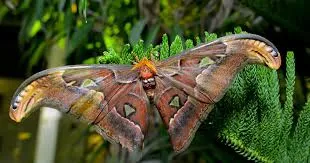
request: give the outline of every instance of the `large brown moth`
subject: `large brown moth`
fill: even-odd
[[[252,34],[238,34],[220,38],[207,44],[203,44],[177,55],[161,61],[155,61],[144,58],[134,65],[77,65],[54,68],[42,71],[32,76],[23,82],[15,93],[12,100],[9,114],[12,119],[19,122],[35,110],[44,106],[55,108],[95,126],[98,133],[111,142],[115,142],[130,150],[143,147],[143,143],[148,127],[148,118],[147,111],[153,103],[156,107],[168,131],[173,149],[177,152],[181,152],[187,148],[201,123],[208,115],[212,109],[214,104],[222,98],[238,72],[247,64],[263,64],[273,69],[278,69],[281,64],[281,58],[277,49],[271,42],[260,36]]]

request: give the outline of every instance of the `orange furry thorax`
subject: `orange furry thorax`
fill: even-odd
[[[140,75],[143,79],[147,79],[153,77],[157,72],[155,64],[150,60],[148,60],[148,59],[144,57],[143,59],[142,59],[137,63],[133,66],[132,70],[139,69],[140,71]]]

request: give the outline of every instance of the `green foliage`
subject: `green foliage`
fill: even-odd
[[[78,47],[84,42],[86,41],[87,37],[87,35],[91,30],[94,22],[92,21],[88,21],[88,23],[82,24],[73,32],[70,40],[70,44],[68,46],[67,52],[70,54]]]
[[[139,20],[133,27],[130,33],[129,41],[132,45],[137,43],[139,40],[144,28],[146,24],[146,20],[144,19],[140,20]]]
[[[80,63],[88,57],[95,56],[88,51],[101,51],[98,53],[113,47],[118,53],[125,42],[129,42],[127,38],[135,38],[135,43],[139,41],[141,33],[136,31],[135,24],[140,21],[138,14],[137,1],[109,0],[105,1],[79,0],[68,1],[64,0],[53,0],[49,1],[39,0],[26,0],[24,1],[7,1],[7,4],[12,4],[12,9],[14,9],[14,15],[19,16],[22,20],[19,41],[21,49],[26,54],[22,56],[21,62],[28,62],[28,71],[31,71],[32,67],[38,65],[51,50],[51,48],[61,40],[63,40],[64,46],[62,46],[65,52],[64,56],[67,60],[67,64]],[[148,43],[152,43],[156,37],[157,31],[159,31],[158,26],[154,26],[153,30],[149,32]],[[1,3],[0,12],[0,21],[3,17],[8,16],[8,8]],[[139,30],[142,32],[144,28]]]
[[[144,46],[144,42],[143,40],[139,40],[139,42],[133,46],[133,47],[132,51],[133,55],[137,56],[139,59],[144,58],[142,57],[147,55],[145,52]]]
[[[129,64],[131,60],[132,62],[134,59],[133,55],[130,54],[130,44],[125,44],[122,50],[121,55],[121,59],[122,59],[120,63],[123,64]]]
[[[92,0],[52,0],[48,1],[38,0],[13,1],[9,0],[4,2],[0,2],[0,20],[11,21],[10,8],[15,17],[22,20],[19,39],[21,50],[24,54],[21,61],[28,63],[28,72],[31,72],[32,66],[38,66],[44,59],[54,45],[61,40],[65,40],[63,48],[67,64],[73,64],[80,63],[87,58],[95,55],[99,56],[105,50],[112,48],[117,52],[120,53],[123,45],[128,42],[133,46],[141,39],[145,40],[145,49],[149,45],[157,42],[160,38],[159,34],[166,33],[171,38],[180,37],[180,41],[185,37],[192,37],[198,34],[203,35],[203,30],[213,31],[223,25],[228,25],[231,23],[224,22],[225,18],[230,18],[230,13],[239,13],[239,11],[232,10],[233,4],[220,1],[189,1],[171,2],[166,0],[158,1],[109,0],[102,1]],[[205,41],[210,41],[217,35],[212,35]],[[40,48],[42,42],[45,46],[44,50],[36,50]],[[235,14],[234,19],[239,18],[241,14]],[[250,21],[248,17],[243,21]],[[202,42],[197,39],[196,43]],[[172,55],[177,51],[172,51]]]
[[[185,49],[189,49],[194,47],[194,44],[192,40],[188,39],[187,41],[186,39],[185,45]]]
[[[99,57],[99,63],[110,64],[120,63],[121,62],[121,58],[120,55],[117,55],[114,49],[109,49],[109,51],[104,52],[102,57]]]
[[[168,37],[165,33],[162,38],[162,42],[160,50],[160,58],[167,58],[169,55],[169,48]]]
[[[86,13],[87,11],[87,0],[79,0],[79,13],[83,15],[86,20],[87,17]],[[75,6],[71,6],[71,10],[73,7]]]
[[[205,32],[205,42],[207,43],[212,41],[216,39],[217,39],[217,34],[213,33],[211,33]]]
[[[197,135],[187,153],[182,155],[188,155],[200,151],[198,155],[206,160],[213,161],[228,161],[227,153],[220,151],[226,149],[211,149],[209,146],[217,139],[229,146],[241,155],[250,160],[255,160],[265,162],[305,162],[309,156],[310,138],[310,131],[309,127],[310,121],[310,102],[308,101],[302,111],[295,118],[293,115],[294,110],[293,101],[295,78],[295,65],[293,52],[288,52],[286,59],[286,102],[281,106],[279,95],[279,83],[276,71],[260,65],[252,65],[246,66],[242,72],[238,74],[234,82],[222,100],[216,104],[214,111],[210,115],[198,131]],[[183,51],[183,45],[180,37],[176,37],[169,47],[167,35],[164,35],[160,48],[158,49],[151,47],[152,51],[159,50],[162,59]],[[145,50],[142,40],[133,47],[133,53],[129,52],[129,45],[125,46],[124,55],[134,54],[140,57],[145,56],[149,57]],[[210,34],[206,32],[204,41],[210,41],[216,39],[216,34]],[[176,156],[169,150],[167,157],[160,160],[166,160],[177,159],[181,156]],[[193,47],[193,41],[188,39],[185,43],[186,49]],[[234,33],[239,33],[244,32],[237,26]],[[118,54],[109,52],[105,56],[114,56]],[[152,157],[146,153],[143,157],[145,159]],[[221,152],[224,156],[213,157]],[[203,149],[208,149],[204,153]],[[226,160],[219,158],[225,158]]]
[[[202,44],[201,43],[201,41],[199,37],[197,36],[195,37],[196,45]]]
[[[178,54],[179,53],[183,51],[183,47],[181,38],[178,36],[176,36],[170,47],[170,54],[169,56]]]
[[[307,162],[309,159],[309,153],[310,139],[309,134],[310,134],[309,130],[310,120],[309,114],[310,116],[310,102],[308,97],[308,100],[303,109],[300,113],[298,117],[298,119],[294,132],[291,137],[289,144],[288,152],[291,159],[297,162]]]
[[[244,32],[240,26],[234,28],[234,33],[240,34],[241,33],[246,33],[245,30]]]

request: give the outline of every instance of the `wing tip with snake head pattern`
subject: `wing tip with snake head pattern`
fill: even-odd
[[[227,36],[220,38],[219,39],[219,40],[227,45],[228,45],[227,48],[226,52],[229,53],[236,53],[241,50],[239,49],[246,50],[248,58],[250,59],[250,62],[255,63],[265,64],[270,68],[275,69],[279,69],[281,65],[281,57],[279,52],[275,45],[271,42],[265,38],[255,34],[246,33],[242,34],[239,34]]]
[[[38,100],[40,100],[40,96],[39,92],[41,92],[38,88],[37,92],[36,89],[41,81],[46,79],[46,78],[50,73],[54,73],[59,74],[63,73],[63,71],[64,70],[56,68],[58,69],[50,69],[39,72],[26,79],[17,89],[14,94],[12,98],[9,111],[9,115],[11,119],[17,122],[20,122],[27,117],[38,108],[31,108],[34,103]]]
[[[29,78],[22,83],[14,95],[12,100],[9,114],[12,119],[19,122],[28,116],[37,109],[43,106],[51,107],[74,116],[75,117],[95,126],[98,133],[111,142],[119,143],[124,147],[130,150],[142,148],[144,137],[148,126],[147,115],[148,100],[140,82],[136,82],[137,71],[130,71],[131,66],[115,65],[97,65],[93,66],[83,65],[67,66],[45,70],[34,75]]]
[[[155,101],[157,107],[168,129],[172,146],[174,150],[178,153],[182,152],[188,147],[201,123],[207,116],[213,108],[213,104],[217,102],[222,98],[238,72],[248,63],[264,64],[273,69],[278,69],[281,64],[281,58],[278,49],[268,40],[260,36],[252,34],[240,34],[222,37],[210,43],[200,45],[183,53],[179,56],[173,57],[173,59],[169,58],[165,60],[159,69],[159,76],[156,83],[160,84],[160,87],[156,94]],[[170,104],[176,97],[180,100],[178,108]],[[200,64],[205,57],[212,61],[207,64]],[[169,92],[165,88],[170,88]],[[165,97],[164,100],[159,100]]]
[[[101,68],[106,69],[116,69],[113,71],[117,71],[119,69],[131,69],[131,66],[121,65],[123,66],[105,65],[69,65],[60,67],[47,69],[39,72],[26,79],[17,89],[14,94],[11,101],[10,106],[10,110],[9,115],[14,121],[19,122],[30,115],[36,108],[31,109],[31,105],[40,101],[44,92],[42,89],[52,88],[56,86],[70,86],[76,84],[74,80],[66,82],[64,78],[64,73],[67,73],[67,71],[71,71],[76,72],[80,70],[89,70],[86,75],[84,71],[80,74],[85,75],[91,76],[91,70],[100,70]],[[75,79],[80,77],[73,73],[72,73]],[[100,74],[98,71],[95,73]],[[120,81],[124,81],[121,78]],[[77,83],[80,84],[82,83]]]

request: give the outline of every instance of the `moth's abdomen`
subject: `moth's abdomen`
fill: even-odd
[[[153,77],[146,79],[142,79],[142,83],[144,90],[154,89],[156,87],[156,83],[154,77]]]

